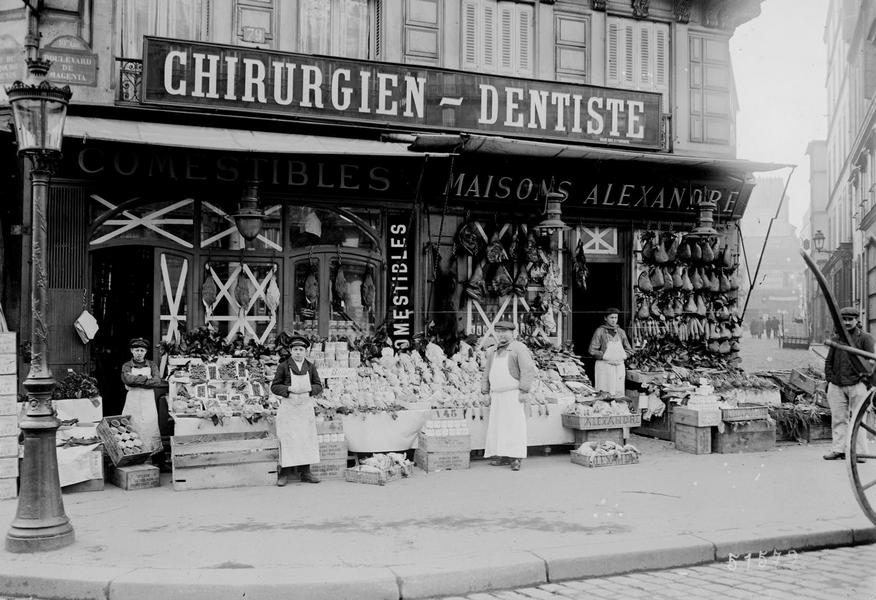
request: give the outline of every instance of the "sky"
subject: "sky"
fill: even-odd
[[[827,92],[825,87],[827,55],[823,37],[828,0],[763,0],[760,16],[738,28],[730,41],[730,46],[739,104],[737,119],[737,158],[760,161],[797,164],[788,188],[790,221],[799,228],[809,202],[809,172],[806,148],[811,140],[826,139]],[[775,172],[785,179],[790,169]]]

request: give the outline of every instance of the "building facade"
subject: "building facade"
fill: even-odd
[[[810,194],[808,209],[804,215],[800,236],[803,241],[803,247],[819,268],[823,268],[829,251],[817,247],[813,241],[816,234],[823,235],[828,228],[827,213],[828,188],[826,140],[814,140],[807,147],[807,154],[809,158]],[[807,269],[804,274],[805,317],[809,326],[810,338],[819,343],[829,337],[833,327],[822,293],[811,271]]]
[[[736,99],[728,42],[736,26],[758,15],[760,1],[480,0],[44,0],[40,17],[43,53],[55,62],[49,77],[74,88],[65,131],[64,157],[52,185],[49,212],[50,360],[55,368],[74,367],[96,371],[111,411],[127,340],[137,335],[172,343],[183,331],[207,324],[227,335],[268,343],[283,329],[327,339],[356,339],[377,335],[383,326],[399,347],[423,330],[438,339],[489,332],[497,319],[511,317],[525,330],[584,351],[606,305],[618,305],[628,326],[642,302],[635,289],[642,238],[681,235],[709,219],[738,257],[735,228],[754,185],[752,172],[772,167],[735,160]],[[26,342],[29,227],[27,174],[7,143],[11,177],[22,201],[5,203],[2,216],[7,234],[3,302],[10,325]],[[0,42],[7,83],[16,78],[26,20],[20,2],[0,2]],[[241,236],[232,219],[242,197],[256,199],[265,219],[252,241]],[[78,339],[70,324],[86,308],[97,317],[101,331],[87,346]],[[549,210],[559,210],[569,229],[556,234],[539,228]],[[514,251],[502,261],[484,260],[475,249],[496,244]],[[582,279],[579,257],[590,266]]]

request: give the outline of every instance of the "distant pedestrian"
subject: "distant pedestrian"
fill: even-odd
[[[867,387],[865,383],[868,377],[857,369],[849,352],[831,347],[825,362],[825,377],[828,383],[827,398],[831,410],[832,438],[831,451],[822,457],[826,460],[845,459],[848,443],[848,423],[851,415],[865,398],[867,394]],[[871,335],[863,331],[859,324],[859,310],[853,307],[844,307],[840,312],[843,324],[854,347],[872,353],[874,349],[874,341]],[[866,436],[858,436],[857,453],[867,453]],[[832,339],[838,342],[842,339],[837,332]],[[872,362],[862,360],[869,369]],[[864,462],[864,458],[858,458],[858,462]]]
[[[763,331],[763,322],[759,319],[753,319],[750,324],[750,330],[752,337],[760,339],[762,335]]]
[[[529,349],[522,343],[513,339],[516,325],[509,321],[500,321],[494,327],[498,345],[488,350],[481,382],[481,392],[490,396],[490,411],[485,443],[484,458],[497,457],[490,464],[494,466],[510,465],[513,471],[518,471],[527,453],[527,426],[525,409],[528,394],[536,376],[536,367]]]

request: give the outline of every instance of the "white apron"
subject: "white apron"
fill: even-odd
[[[313,402],[310,397],[311,384],[309,374],[297,375],[290,373],[291,379],[289,388],[291,397],[281,399],[276,418],[276,432],[280,445],[280,467],[288,467],[315,464],[320,462],[314,407]]]
[[[122,415],[130,415],[131,424],[135,431],[141,436],[144,446],[144,452],[159,452],[162,448],[161,439],[158,424],[158,416],[153,389],[149,388],[130,387],[126,386],[127,391],[126,400],[122,411]],[[135,367],[131,369],[131,376],[142,375],[151,378],[151,369],[148,365],[143,367]]]
[[[624,351],[621,339],[618,337],[608,342],[606,350],[603,355],[603,360],[599,360],[595,361],[594,374],[595,386],[597,390],[607,392],[616,397],[625,395],[625,368],[623,361],[626,357],[626,352]],[[611,364],[608,360],[620,360],[620,364]]]
[[[494,355],[489,376],[491,402],[486,436],[484,458],[498,456],[522,459],[526,457],[527,443],[526,418],[524,404],[520,402],[519,382],[511,376],[508,366],[508,352],[502,356]]]

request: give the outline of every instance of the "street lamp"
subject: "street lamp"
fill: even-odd
[[[247,183],[237,208],[237,212],[232,215],[239,233],[247,241],[251,241],[257,237],[261,229],[262,222],[265,217],[263,212],[258,209],[258,181],[250,180]]]
[[[823,252],[824,245],[826,237],[824,233],[819,229],[813,234],[812,239],[816,252]]]
[[[566,197],[561,193],[553,191],[546,192],[544,215],[547,217],[537,225],[537,229],[542,236],[549,236],[556,231],[564,231],[570,228],[562,221],[562,203]]]
[[[47,280],[45,260],[47,231],[46,213],[48,184],[54,170],[54,163],[61,157],[61,144],[67,106],[72,93],[68,85],[61,88],[53,85],[45,79],[50,63],[36,58],[38,43],[37,35],[29,34],[26,44],[28,48],[28,83],[16,81],[6,90],[13,116],[19,155],[30,160],[32,217],[30,282],[31,286],[31,361],[28,376],[23,385],[27,392],[25,415],[20,424],[24,439],[24,451],[20,477],[21,482],[17,512],[6,538],[6,550],[18,553],[53,550],[69,545],[74,541],[74,530],[64,510],[59,481],[56,447],[56,432],[60,423],[56,417],[51,398],[56,382],[47,363]]]

